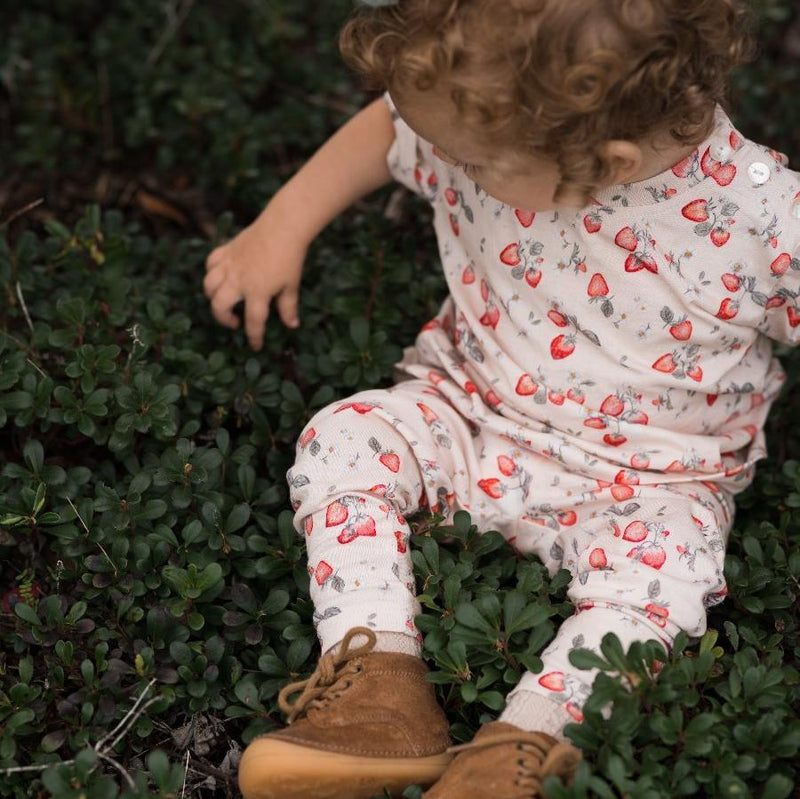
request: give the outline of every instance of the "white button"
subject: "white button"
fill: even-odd
[[[765,183],[770,179],[771,175],[769,167],[764,162],[754,162],[749,167],[748,174],[752,182],[757,185],[761,185]]]
[[[730,157],[733,152],[732,148],[730,146],[718,144],[711,148],[710,153],[713,159],[719,161],[726,161]]]
[[[800,195],[793,200],[791,207],[791,215],[796,219],[800,219]]]

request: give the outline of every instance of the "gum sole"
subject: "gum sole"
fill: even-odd
[[[452,755],[445,754],[416,758],[388,758],[355,756],[309,748],[276,739],[264,738],[253,741],[246,750],[239,765],[238,782],[244,799],[368,799],[383,792],[385,788],[393,792],[403,790],[411,784],[418,784],[427,787],[438,779],[452,760]]]

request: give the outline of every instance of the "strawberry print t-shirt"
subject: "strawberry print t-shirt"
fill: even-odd
[[[400,118],[388,92],[383,93],[397,133],[386,159],[394,178],[431,203],[440,257],[450,292],[435,318],[426,323],[397,366],[401,378],[418,377],[431,381],[477,427],[488,425],[566,468],[603,479],[651,482],[698,480],[722,482],[735,492],[749,484],[752,464],[766,454],[762,425],[785,376],[773,354],[771,339],[794,345],[800,336],[800,174],[789,169],[783,155],[746,139],[718,107],[715,129],[690,157],[647,181],[603,189],[585,209],[532,212],[508,206],[487,194],[459,168],[449,166]]]

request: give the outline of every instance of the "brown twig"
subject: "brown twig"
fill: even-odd
[[[8,226],[14,220],[40,205],[45,201],[43,197],[29,203],[21,208],[15,211],[0,224],[0,230],[1,230]]]

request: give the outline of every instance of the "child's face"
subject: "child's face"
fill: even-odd
[[[586,204],[581,197],[569,198],[570,202],[555,203],[554,196],[560,177],[558,167],[554,160],[532,155],[524,157],[507,151],[492,150],[483,145],[466,131],[453,126],[453,120],[458,118],[455,107],[445,92],[434,90],[421,93],[410,89],[399,97],[392,93],[392,98],[403,120],[420,136],[434,145],[434,154],[444,162],[453,165],[466,163],[465,174],[491,196],[512,207],[528,211],[540,211],[561,207],[581,207]]]

